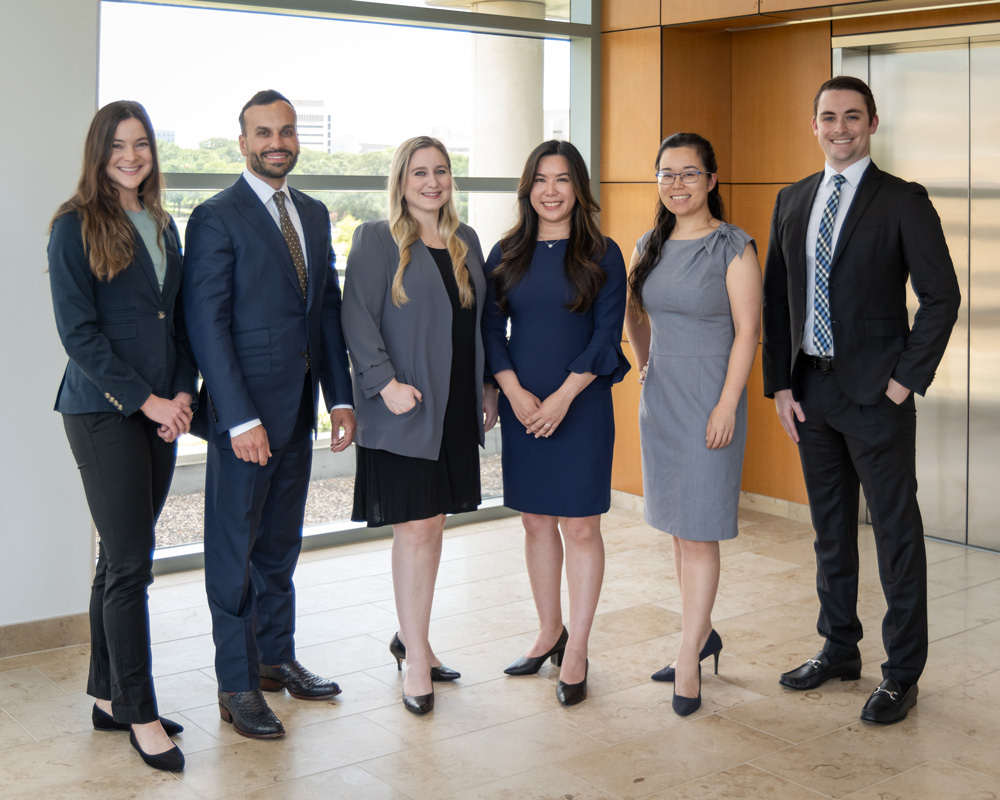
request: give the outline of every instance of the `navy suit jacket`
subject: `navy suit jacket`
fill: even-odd
[[[195,396],[197,371],[187,335],[180,293],[182,269],[178,231],[172,220],[164,233],[167,267],[162,292],[148,252],[140,235],[134,231],[135,246],[132,264],[108,282],[96,279],[83,246],[80,218],[74,211],[55,220],[48,244],[49,276],[58,333],[70,359],[58,391],[54,410],[70,414],[116,411],[130,417],[152,394],[169,399],[183,391]]]
[[[892,378],[921,396],[931,383],[956,320],[961,297],[956,276],[938,216],[924,188],[881,171],[872,163],[865,171],[839,235],[831,263],[830,303],[836,367],[834,375],[844,393],[859,405],[875,404]],[[763,372],[765,396],[772,397],[776,391],[791,389],[798,398],[797,357],[801,348],[806,312],[806,230],[813,202],[823,176],[822,171],[780,191],[774,207],[764,278],[763,334]],[[906,302],[906,281],[911,283],[919,303],[911,329]]]
[[[187,227],[184,290],[191,342],[203,377],[205,397],[192,424],[192,432],[229,449],[231,427],[260,418],[272,447],[285,447],[291,436],[300,406],[307,358],[310,362],[314,410],[320,383],[328,406],[350,405],[352,392],[347,355],[340,319],[341,297],[331,244],[328,210],[321,203],[292,188],[288,188],[302,224],[308,268],[308,294],[304,301],[287,243],[269,212],[241,175],[235,184],[195,208]]]

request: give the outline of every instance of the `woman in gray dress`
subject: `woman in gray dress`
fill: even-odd
[[[640,370],[641,395],[639,417],[646,522],[672,535],[675,568],[682,599],[682,636],[676,662],[653,675],[654,680],[674,681],[673,709],[683,717],[695,711],[701,704],[700,660],[714,654],[716,671],[722,642],[710,623],[720,572],[719,541],[735,537],[746,426],[746,384],[760,336],[761,275],[753,240],[744,231],[726,223],[716,175],[717,165],[712,145],[698,134],[676,133],[662,142],[655,160],[659,197],[654,227],[640,238],[631,259],[629,283],[630,309],[624,325]]]

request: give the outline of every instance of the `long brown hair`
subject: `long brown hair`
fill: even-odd
[[[407,140],[398,147],[394,154],[388,179],[389,221],[390,232],[399,250],[400,260],[392,283],[391,298],[397,308],[409,301],[403,286],[403,274],[411,259],[410,249],[420,238],[420,225],[409,211],[404,193],[410,159],[416,151],[433,146],[442,154],[447,165],[451,184],[451,198],[439,209],[438,234],[448,249],[463,308],[472,308],[476,300],[465,263],[468,250],[466,243],[457,234],[459,219],[456,200],[457,188],[451,173],[451,163],[450,158],[442,142],[435,138],[427,136],[419,136]]]
[[[565,274],[575,290],[575,296],[566,306],[568,310],[581,313],[588,310],[608,278],[598,262],[607,249],[606,241],[601,233],[597,215],[601,209],[591,193],[588,172],[581,154],[569,141],[549,140],[537,146],[528,157],[517,190],[518,217],[516,224],[500,238],[501,262],[491,274],[495,284],[498,307],[502,313],[507,313],[507,296],[518,284],[527,272],[537,245],[538,229],[538,216],[531,204],[530,196],[541,158],[554,155],[564,156],[569,166],[569,175],[576,198],[571,217],[571,227],[564,264]]]
[[[638,261],[629,276],[630,306],[638,320],[643,314],[642,291],[645,281],[658,262],[664,245],[676,225],[676,217],[658,196],[653,229],[645,247]],[[653,170],[658,171],[663,152],[668,149],[687,147],[693,148],[697,152],[705,171],[713,174],[717,173],[718,168],[714,149],[709,141],[700,135],[692,133],[676,133],[663,140],[658,150]],[[707,206],[712,217],[726,223],[724,204],[717,183],[708,193]]]
[[[82,171],[76,193],[59,207],[52,220],[52,224],[62,216],[75,212],[80,216],[83,242],[92,271],[99,280],[109,281],[128,267],[135,255],[134,228],[120,203],[118,191],[106,172],[117,128],[122,121],[135,118],[141,122],[149,141],[152,169],[139,188],[139,200],[156,223],[160,239],[169,223],[169,216],[161,205],[162,177],[159,166],[154,130],[144,107],[136,101],[116,101],[106,105],[97,112],[91,124],[85,141]]]

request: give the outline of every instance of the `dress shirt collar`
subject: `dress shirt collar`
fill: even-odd
[[[272,200],[276,191],[282,191],[290,200],[290,193],[287,186],[287,180],[283,182],[281,188],[276,190],[249,170],[245,168],[243,172],[243,177],[254,192],[265,205]]]
[[[852,187],[856,188],[872,160],[869,155],[852,164],[839,173],[828,162],[825,166],[823,182],[824,186],[830,184],[834,175],[841,174]]]

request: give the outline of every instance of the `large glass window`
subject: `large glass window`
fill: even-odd
[[[274,88],[286,95],[296,108],[302,153],[289,183],[319,199],[329,209],[338,265],[343,271],[354,228],[362,221],[386,217],[385,179],[394,147],[410,136],[428,134],[441,139],[450,151],[459,188],[462,219],[476,229],[486,252],[513,220],[514,192],[525,157],[537,143],[547,138],[572,139],[593,165],[591,145],[597,141],[591,109],[598,30],[590,21],[590,0],[490,0],[399,0],[399,5],[353,0],[313,0],[306,4],[220,1],[189,7],[181,0],[156,3],[110,0],[101,3],[100,105],[122,97],[142,101],[154,124],[168,186],[167,204],[183,233],[193,206],[232,183],[245,164],[238,145],[238,114],[245,101],[260,89]],[[160,525],[159,546],[195,542],[201,535],[204,443],[185,436],[171,496]],[[322,439],[317,444],[306,526],[329,524],[349,516],[354,452],[333,457]],[[498,431],[493,431],[483,458],[483,498],[500,495]]]

